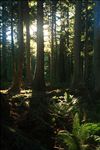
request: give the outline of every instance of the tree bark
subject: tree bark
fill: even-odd
[[[51,84],[55,82],[56,82],[57,78],[57,63],[56,65],[57,57],[57,46],[56,31],[56,6],[58,1],[56,0],[55,1],[51,1],[51,14],[52,18],[51,27],[51,51],[50,64],[51,64],[50,67],[50,74]]]
[[[33,89],[36,90],[44,90],[45,86],[44,73],[44,43],[43,28],[43,0],[39,1],[41,0],[37,0],[37,58],[35,71],[34,75],[33,84]]]
[[[79,87],[77,86],[81,83],[82,77],[81,68],[80,64],[81,64],[80,58],[81,44],[81,15],[82,7],[82,3],[81,1],[77,1],[76,3],[75,18],[75,27],[74,31],[75,29],[74,33],[75,31],[74,44],[73,55],[74,59],[73,66],[74,67],[73,74],[73,81],[72,85],[76,87]]]
[[[6,3],[2,2],[2,64],[3,68],[1,68],[2,75],[2,79],[3,81],[7,81],[7,54],[6,41],[7,43],[6,34],[6,9],[5,4]]]
[[[23,80],[22,78],[23,74],[23,69],[24,55],[24,49],[23,34],[23,1],[19,1],[18,4],[18,12],[19,10],[18,14],[19,12],[18,16],[19,14],[18,19],[18,43],[19,49],[18,47],[19,52],[18,55],[19,53],[18,62],[18,69],[15,73],[12,86],[11,87],[8,91],[9,92],[20,92],[22,86]]]
[[[95,91],[99,93],[100,93],[100,1],[96,1],[95,12],[95,19],[94,34],[94,69],[95,83]]]
[[[30,23],[29,8],[28,0],[26,0],[25,5],[25,17],[26,31],[26,51],[27,55],[26,62],[26,75],[27,85],[31,85],[32,81],[31,66],[31,60],[30,45],[30,30],[29,29]]]

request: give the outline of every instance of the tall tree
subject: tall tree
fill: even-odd
[[[100,1],[96,1],[95,4],[96,5],[95,8],[95,18],[94,33],[94,69],[95,83],[95,91],[99,93],[100,93]]]
[[[43,4],[44,0],[37,0],[37,58],[35,71],[34,75],[33,84],[33,89],[37,90],[41,90],[40,91],[44,89],[45,87],[44,72],[44,43],[43,28]]]
[[[20,92],[22,85],[23,68],[24,56],[24,49],[23,34],[23,1],[19,1],[18,4],[18,44],[19,48],[18,46],[19,53],[17,54],[19,54],[18,59],[18,67],[15,75],[13,81],[13,83],[10,89],[9,88],[9,92],[12,91]]]
[[[32,81],[31,66],[31,61],[30,46],[30,28],[29,30],[30,25],[30,21],[29,8],[29,0],[27,0],[23,3],[25,3],[25,11],[24,9],[25,13],[24,12],[25,16],[24,18],[25,18],[26,32],[26,54],[27,52],[26,61],[26,76],[27,84],[30,85]]]
[[[60,18],[61,24],[61,26],[60,33],[61,31],[60,36],[60,42],[59,49],[58,64],[59,68],[58,69],[58,75],[59,77],[58,78],[60,83],[64,83],[65,81],[65,76],[66,78],[65,71],[65,59],[64,59],[66,55],[65,48],[66,50],[65,43],[66,45],[65,38],[65,23],[63,18],[64,16],[64,11],[62,12],[61,10],[61,20]],[[63,2],[62,4],[60,0],[60,9],[63,10]]]
[[[81,71],[80,61],[81,63],[80,58],[81,44],[81,18],[82,6],[82,2],[80,1],[76,1],[75,14],[75,24],[74,33],[75,31],[74,36],[74,42],[73,55],[74,59],[73,62],[74,60],[73,64],[74,62],[73,67],[74,67],[73,74],[73,80],[72,82],[73,86],[78,86],[80,83],[82,78]]]
[[[88,27],[89,29],[88,24],[88,3],[89,2],[85,3],[85,10],[86,8],[85,12],[86,10],[85,23],[85,66],[84,75],[84,79],[87,85],[87,83],[89,77],[89,73],[88,75],[89,71],[88,73],[89,66],[89,62],[88,53],[88,43],[89,45],[88,38],[89,34],[88,31]]]
[[[1,69],[2,75],[2,79],[3,81],[7,81],[7,47],[6,46],[7,42],[7,38],[5,37],[7,37],[6,33],[7,29],[7,24],[5,23],[7,23],[6,19],[7,21],[7,17],[6,2],[4,1],[2,1],[2,64],[3,68]]]
[[[51,27],[51,58],[50,73],[51,83],[55,82],[56,80],[56,69],[57,71],[56,66],[56,58],[57,54],[56,49],[57,48],[56,45],[57,47],[56,43],[57,45],[56,40],[56,7],[58,0],[52,1],[54,0],[51,0],[51,14],[52,18]]]
[[[60,42],[59,55],[59,60],[58,64],[59,66],[58,71],[59,81],[60,83],[64,83],[65,81],[65,58],[64,60],[65,52],[65,38],[63,34],[62,36],[62,32],[60,38]]]
[[[13,22],[14,14],[14,5],[12,1],[12,0],[10,1],[10,5],[11,17],[11,45],[12,59],[12,72],[13,76],[12,74],[14,80],[14,76],[16,75],[16,65],[15,58],[14,45],[14,28],[13,30],[14,26],[14,20]]]
[[[92,69],[93,65],[93,62],[92,64],[93,57],[92,52],[93,54],[93,27],[94,29],[93,24],[93,16],[94,12],[93,8],[94,6],[92,5],[94,5],[92,1],[88,1],[88,2],[83,3],[83,10],[82,14],[83,20],[82,19],[83,23],[84,21],[82,30],[83,32],[82,38],[83,37],[82,43],[83,41],[82,47],[84,55],[83,56],[83,72],[85,85],[89,87],[89,88],[93,87],[93,82],[91,82],[91,81],[93,77],[93,72],[92,74],[93,68]]]

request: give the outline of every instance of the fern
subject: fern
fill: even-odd
[[[73,98],[73,95],[71,95],[67,92],[65,92],[64,95],[64,100],[67,102],[71,102]]]
[[[60,131],[58,134],[58,138],[66,145],[68,145],[69,150],[78,150],[78,148],[76,144],[72,134],[71,134],[67,131]]]
[[[74,134],[77,138],[79,135],[79,130],[81,126],[80,127],[80,122],[79,115],[80,114],[76,113],[73,120],[73,132],[72,130],[73,136]]]
[[[93,136],[93,140],[97,142],[97,150],[99,150],[100,148],[99,143],[100,145],[100,135],[99,137],[100,131],[100,123],[87,123],[80,125],[80,121],[78,113],[76,113],[73,120],[73,127],[72,134],[67,131],[60,131],[58,134],[58,138],[62,140],[61,141],[69,147],[69,150],[77,150],[81,149],[82,150],[86,150],[89,146],[89,144],[88,139],[92,137],[90,136]]]

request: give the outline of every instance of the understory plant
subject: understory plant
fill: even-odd
[[[88,123],[80,124],[79,114],[77,113],[76,113],[73,120],[73,127],[72,132],[70,132],[66,130],[60,130],[58,133],[57,138],[58,136],[58,140],[62,145],[63,143],[64,148],[70,150],[100,150],[100,123]]]
[[[58,96],[58,97],[56,96],[52,97],[51,105],[50,109],[53,120],[57,121],[55,120],[61,118],[67,118],[65,117],[70,116],[72,119],[73,117],[76,112],[79,112],[78,103],[78,99],[76,98],[73,97],[75,96],[68,94],[70,93],[65,92],[63,96]],[[60,121],[61,123],[61,120]],[[66,121],[65,122],[66,124]]]

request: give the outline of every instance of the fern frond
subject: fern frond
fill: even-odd
[[[80,135],[79,131],[81,126],[80,127],[80,122],[79,115],[80,114],[76,113],[73,120],[73,132],[72,130],[73,135],[75,135],[78,139],[79,133]]]
[[[78,150],[77,144],[76,143],[74,139],[72,134],[71,134],[67,131],[61,131],[58,133],[58,137],[61,141],[62,140],[63,143],[69,147],[69,150]]]

